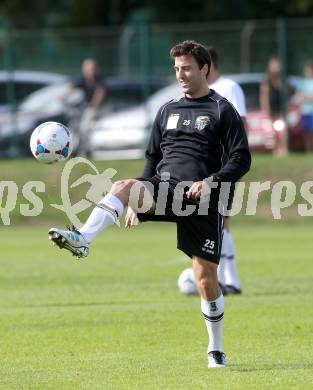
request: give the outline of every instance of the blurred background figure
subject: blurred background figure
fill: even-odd
[[[271,119],[273,124],[275,139],[274,153],[279,156],[281,156],[285,154],[287,150],[286,130],[286,123],[283,110],[282,98],[285,92],[288,98],[292,93],[292,89],[288,84],[284,91],[281,74],[281,64],[278,57],[271,57],[268,61],[265,80],[261,83],[260,90],[260,107]]]
[[[98,66],[95,60],[91,58],[86,58],[83,62],[81,68],[81,76],[72,84],[73,88],[78,88],[82,90],[84,95],[84,104],[79,126],[80,140],[78,151],[80,155],[85,155],[89,149],[88,146],[88,141],[90,133],[99,109],[103,104],[107,95],[107,91],[104,80],[98,69]]]
[[[223,237],[220,262],[218,269],[218,280],[224,295],[239,294],[242,292],[235,258],[235,248],[234,241],[229,229],[230,221],[229,217],[224,217],[224,222]],[[218,54],[214,47],[209,47],[208,49],[211,59],[211,66],[208,81],[209,87],[231,102],[241,117],[247,132],[247,124],[246,117],[247,113],[244,93],[240,85],[231,79],[223,76],[219,74],[218,65]],[[227,160],[225,155],[225,159],[224,164]]]
[[[313,62],[312,60],[305,63],[303,70],[304,78],[299,88],[299,92],[297,95],[297,101],[299,102],[301,111],[302,119],[302,124],[304,135],[304,143],[305,151],[309,152],[313,151]]]

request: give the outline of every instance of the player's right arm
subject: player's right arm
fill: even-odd
[[[143,171],[141,177],[145,178],[149,178],[153,176],[157,173],[156,168],[158,164],[161,160],[163,155],[161,149],[160,145],[162,137],[161,126],[161,118],[162,106],[157,114],[153,124],[151,133],[150,137],[145,154],[145,163]],[[130,228],[138,223],[137,214],[129,205],[125,217],[125,228]]]
[[[145,156],[145,162],[143,171],[141,177],[149,178],[154,176],[157,172],[156,168],[158,164],[161,160],[163,156],[161,148],[162,135],[161,124],[161,117],[163,109],[163,105],[158,112],[155,119],[153,123],[152,129],[149,141],[146,149]]]
[[[137,213],[129,206],[128,206],[125,217],[125,225],[124,223],[125,228],[130,228],[135,225],[139,223],[139,222],[137,218]]]

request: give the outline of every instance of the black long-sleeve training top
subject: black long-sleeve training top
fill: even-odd
[[[149,177],[166,172],[170,172],[170,177],[176,181],[200,181],[212,176],[214,181],[223,182],[235,182],[239,179],[249,170],[251,163],[251,156],[249,150],[247,138],[242,120],[232,104],[213,90],[210,90],[208,95],[195,99],[190,99],[186,97],[171,100],[160,108],[156,116],[145,155],[146,159],[142,177]]]

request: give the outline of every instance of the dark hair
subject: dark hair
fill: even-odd
[[[209,48],[208,46],[208,50],[211,60],[212,63],[217,70],[218,66],[218,55],[214,47],[210,46]]]
[[[185,42],[179,43],[173,47],[170,51],[170,55],[172,59],[185,55],[189,55],[193,56],[201,70],[206,63],[208,66],[208,70],[207,77],[210,70],[211,62],[210,55],[207,48],[203,45],[192,40],[186,40]]]

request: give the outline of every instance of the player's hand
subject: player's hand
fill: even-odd
[[[194,182],[186,193],[187,198],[190,199],[195,200],[199,200],[201,196],[205,196],[210,192],[210,188],[207,182],[205,181],[197,181],[199,182]]]
[[[130,228],[133,226],[138,224],[137,213],[129,206],[128,205],[127,211],[125,217],[125,228]]]

